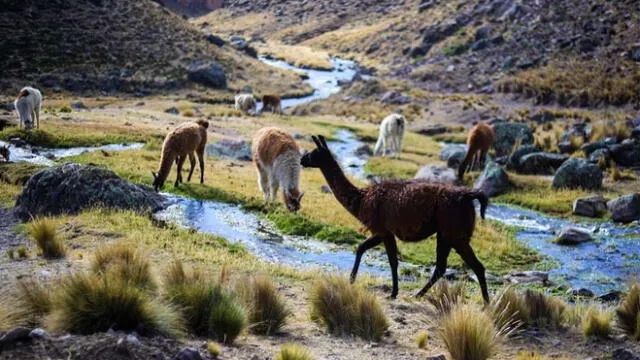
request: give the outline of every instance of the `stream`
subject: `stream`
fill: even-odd
[[[76,156],[86,152],[105,151],[115,151],[134,150],[141,149],[145,143],[117,144],[112,144],[95,147],[90,147],[58,148],[54,149],[34,147],[21,147],[13,146],[6,142],[0,140],[0,146],[9,147],[10,153],[10,161],[15,162],[27,162],[45,166],[52,166],[56,163],[54,159]]]

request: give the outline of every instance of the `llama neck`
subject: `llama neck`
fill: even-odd
[[[283,188],[284,192],[296,197],[300,196],[299,188],[300,166],[300,155],[298,151],[290,150],[283,153],[276,158],[273,165],[273,170],[280,186]]]
[[[337,199],[350,213],[357,218],[362,198],[362,194],[361,190],[352,184],[347,178],[339,165],[334,159],[329,165],[320,168],[332,191]]]
[[[159,180],[164,183],[169,175],[171,167],[174,162],[176,158],[175,152],[171,151],[164,150],[161,157],[160,164],[160,168],[157,175]]]

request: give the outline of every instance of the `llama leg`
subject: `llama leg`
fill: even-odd
[[[190,182],[193,174],[196,163],[195,157],[193,153],[189,153],[190,169],[190,170],[187,181]]]
[[[178,170],[177,175],[177,182],[181,183],[183,182],[181,170]],[[181,156],[177,156],[175,160],[176,165],[177,169],[179,165],[180,166],[181,161],[184,161],[180,159],[184,158]],[[182,167],[178,168],[181,169],[181,168]]]
[[[458,176],[459,180],[463,180],[464,175],[471,160],[473,159],[474,153],[469,149],[466,154],[465,157],[458,167]]]
[[[37,129],[39,129],[40,119],[39,119],[41,107],[41,104],[37,104],[39,105],[35,108],[35,116],[37,120]]]
[[[350,280],[352,284],[356,279],[358,270],[361,260],[362,255],[368,250],[378,245],[384,240],[381,236],[373,235],[365,240],[364,242],[359,245],[356,251],[356,256],[353,268],[351,273]]]
[[[198,158],[200,169],[201,174],[200,179],[200,184],[203,184],[204,182],[204,150],[205,152],[204,146],[203,148],[198,150]]]
[[[484,167],[486,164],[486,162],[488,150],[483,150],[481,153],[480,163],[482,164],[482,168],[484,169]]]
[[[428,282],[416,295],[416,297],[420,297],[424,295],[445,273],[447,264],[447,260],[451,250],[451,247],[443,244],[446,241],[439,236],[437,241],[436,258],[436,265],[435,269],[431,278]]]
[[[174,185],[176,187],[178,187],[180,182],[182,182],[182,178],[181,174],[182,170],[182,167],[186,158],[185,156],[182,156],[178,158],[177,169],[177,176],[176,181]]]
[[[277,195],[279,187],[279,183],[275,175],[276,174],[272,174],[270,181],[271,192],[270,193],[271,201],[275,202],[277,199]]]
[[[269,202],[269,178],[267,172],[259,166],[257,167],[258,179],[258,184],[260,189],[263,193],[265,202]]]
[[[486,280],[485,275],[485,268],[476,256],[473,250],[468,242],[456,247],[456,250],[461,257],[468,266],[472,269],[476,276],[480,285],[483,297],[486,304],[489,304],[489,297],[488,293]]]
[[[392,273],[392,292],[390,297],[394,300],[397,296],[398,292],[398,253],[397,246],[395,238],[391,235],[384,239],[384,243]]]

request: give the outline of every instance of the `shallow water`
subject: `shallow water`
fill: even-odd
[[[10,161],[15,162],[27,162],[47,166],[52,166],[56,163],[54,159],[76,156],[86,152],[105,151],[112,151],[135,150],[143,147],[145,143],[133,143],[129,144],[112,144],[95,147],[79,147],[63,149],[53,149],[33,147],[20,147],[10,146]],[[0,140],[0,146],[9,146],[10,144]]]
[[[330,71],[307,69],[300,68],[281,60],[268,59],[262,56],[258,58],[266,64],[283,69],[304,73],[309,77],[306,81],[314,90],[313,94],[307,96],[296,98],[287,98],[282,100],[282,109],[291,107],[314,100],[326,98],[340,91],[341,87],[338,83],[340,81],[350,81],[355,75],[357,71],[357,66],[355,62],[349,60],[333,57],[330,60],[334,68]],[[258,112],[262,107],[261,101],[258,105]]]

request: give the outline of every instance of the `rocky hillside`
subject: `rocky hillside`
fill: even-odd
[[[376,1],[363,0],[325,1],[284,0],[276,1],[252,0],[233,0],[225,4],[225,10],[214,12],[201,20],[213,31],[277,40],[289,44],[302,44],[357,58],[362,63],[375,66],[379,73],[395,78],[411,80],[417,87],[438,92],[509,92],[535,99],[539,103],[556,103],[569,106],[623,105],[637,103],[640,88],[640,2],[632,0],[608,1],[597,0],[529,1],[507,0],[462,0],[452,1],[434,0]]]
[[[305,89],[298,76],[276,71],[222,43],[208,39],[184,19],[151,0],[130,1],[126,0],[10,0],[0,7],[0,31],[3,35],[0,41],[0,90],[12,93],[27,83],[57,91],[90,92],[100,91],[110,93],[121,91],[141,93],[175,89],[200,83],[210,88],[223,88],[240,89],[248,85],[263,90],[297,94]]]

